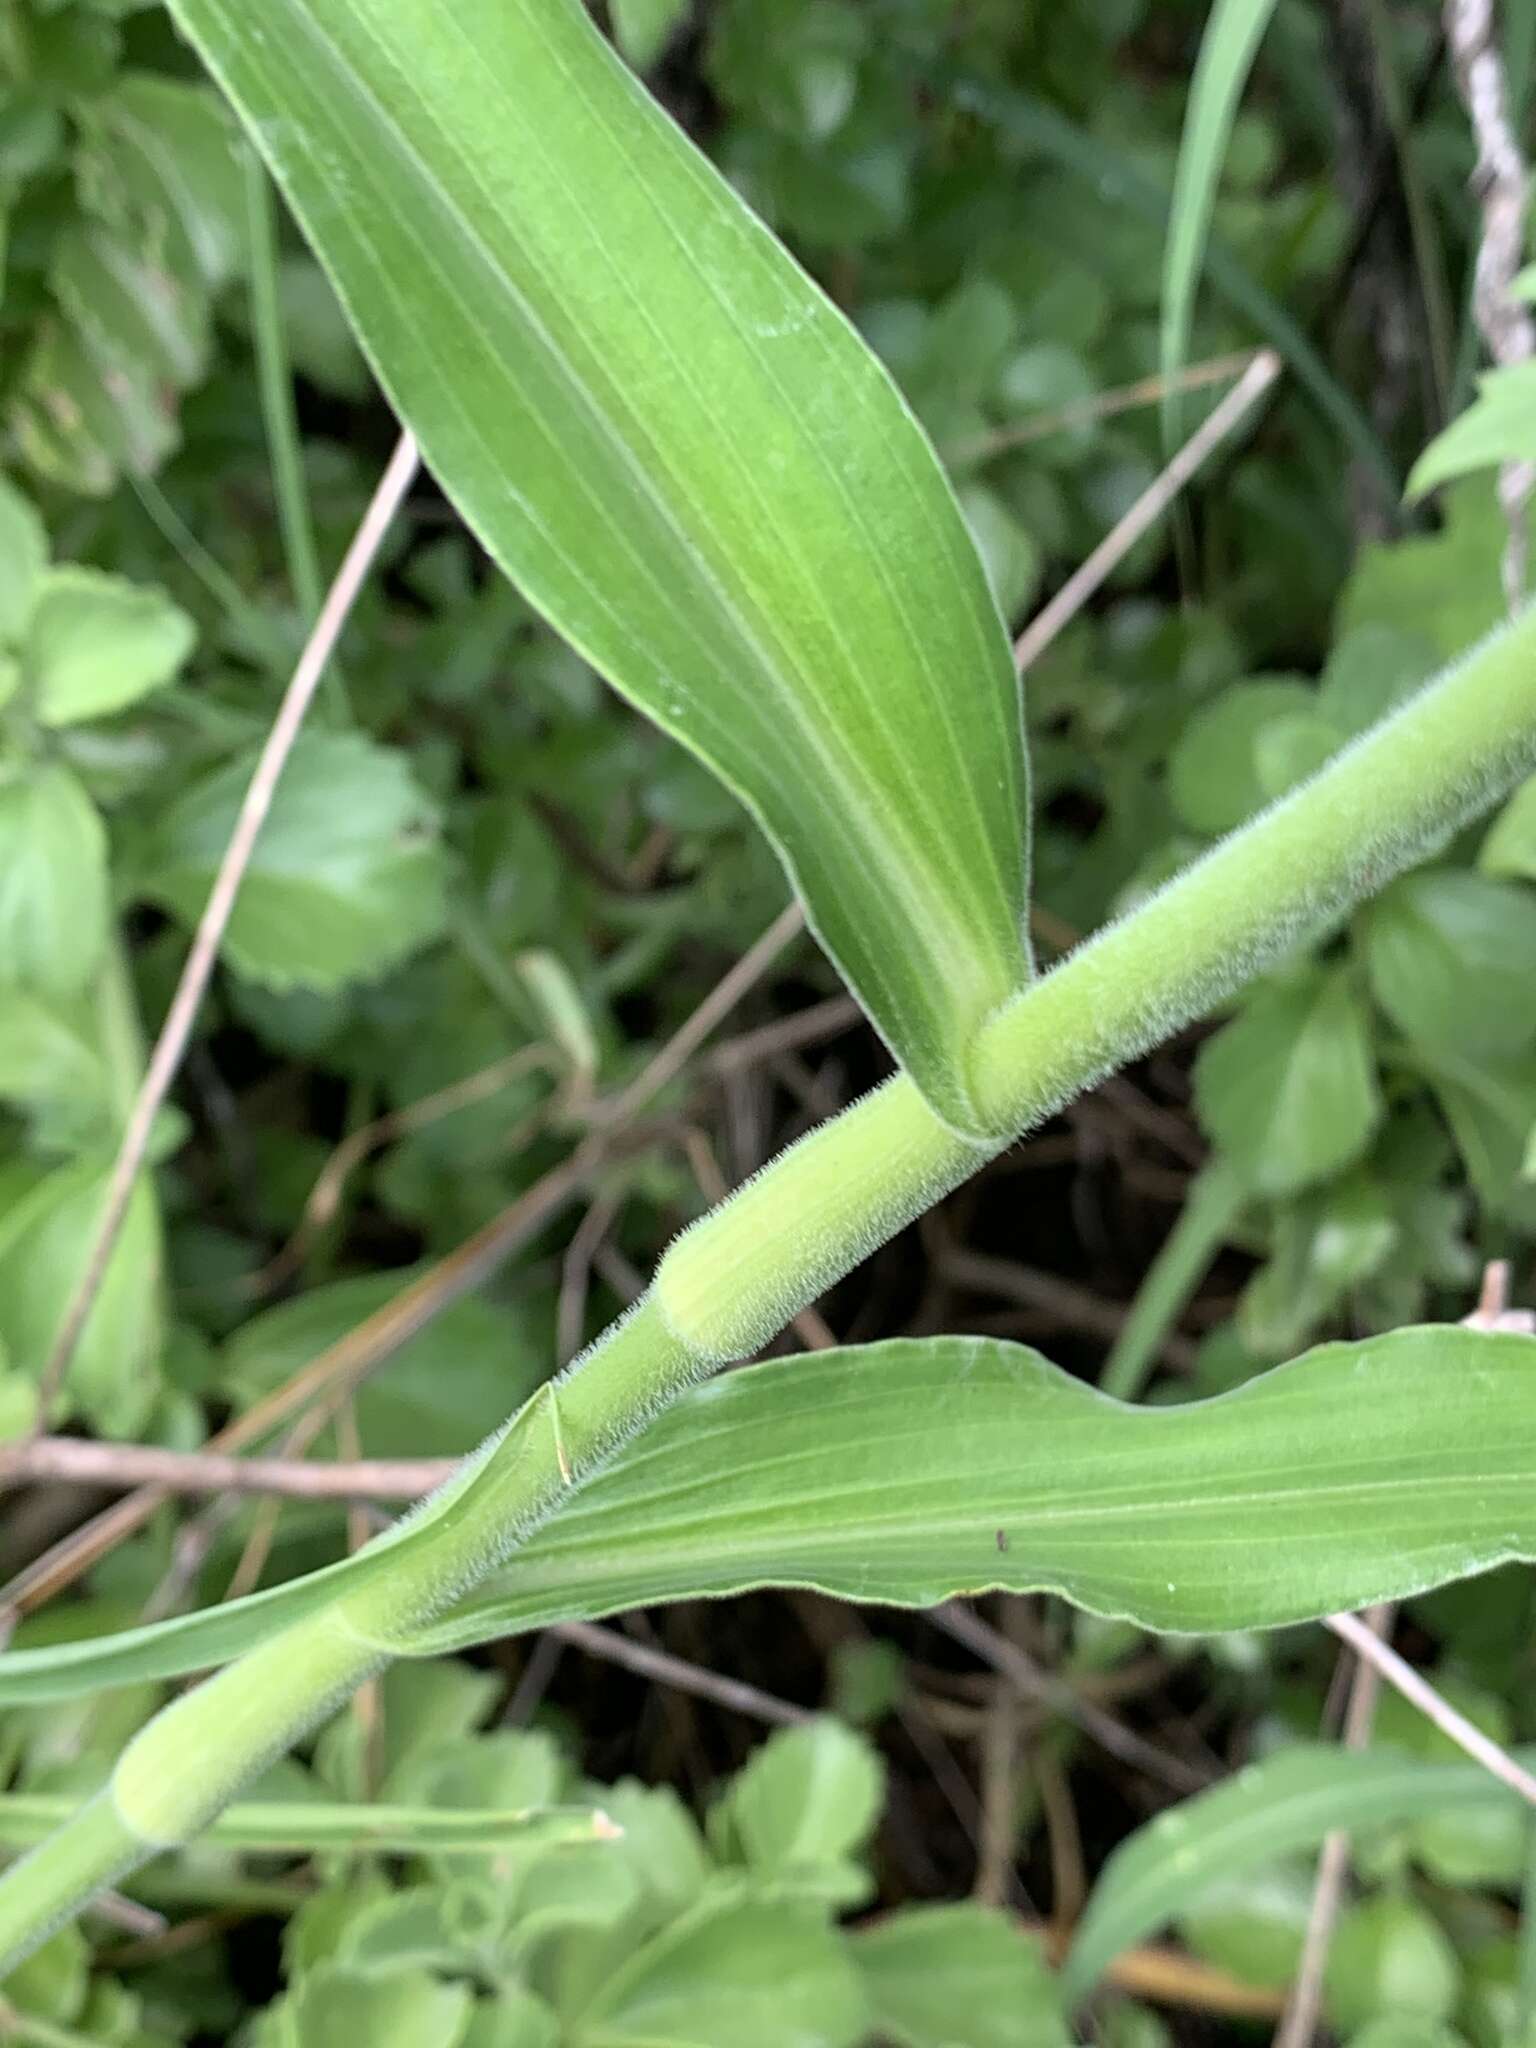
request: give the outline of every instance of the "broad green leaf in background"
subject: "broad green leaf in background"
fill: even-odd
[[[1449,486],[1440,499],[1442,521],[1439,531],[1388,542],[1363,543],[1339,601],[1335,630],[1339,639],[1370,623],[1420,638],[1434,647],[1439,662],[1456,658],[1507,615],[1499,568],[1508,529],[1491,478],[1477,478]]]
[[[13,989],[0,989],[0,1095],[21,1104],[32,1100],[105,1095],[107,1083],[102,1060],[81,1020],[66,1014],[63,1008]]]
[[[105,832],[98,812],[76,777],[60,763],[0,768],[0,981],[52,998],[71,996],[85,987],[100,964],[108,932],[108,887]]]
[[[30,502],[4,475],[0,473],[0,647],[18,642],[27,624],[48,561],[49,547],[42,520]]]
[[[1426,1906],[1386,1891],[1345,1908],[1332,1934],[1325,1975],[1325,2007],[1334,2025],[1346,2034],[1389,2016],[1416,2025],[1450,2018],[1457,2001],[1461,1977],[1455,1946]]]
[[[851,2048],[866,2037],[867,2013],[862,1986],[844,1945],[818,1909],[743,1891],[715,1891],[642,1948],[594,1990],[594,1996],[569,2022],[574,2048],[714,2048],[727,2041],[737,2048]]]
[[[1525,1183],[1527,1137],[1536,1127],[1536,1052],[1529,1051],[1498,1059],[1443,1050],[1417,1053],[1414,1063],[1427,1075],[1454,1134],[1458,1148],[1480,1200],[1493,1215],[1508,1216],[1527,1228],[1536,1223],[1536,1191]]]
[[[1291,1356],[1355,1289],[1379,1271],[1399,1243],[1402,1231],[1381,1177],[1366,1166],[1276,1208],[1268,1260],[1242,1291],[1236,1321],[1236,1334],[1256,1359],[1279,1360]]]
[[[937,462],[888,378],[851,329],[639,86],[573,0],[274,0],[257,18],[228,0],[179,0],[173,10],[241,111],[335,282],[385,387],[443,484],[502,567],[584,656],[744,797],[781,851],[815,928],[901,1060],[950,1122],[975,1128],[965,1051],[980,1020],[1023,979],[1027,801],[1016,680],[980,562]]]
[[[1276,721],[1312,711],[1317,701],[1312,689],[1298,677],[1261,677],[1233,684],[1189,723],[1169,763],[1169,796],[1179,817],[1193,829],[1213,837],[1234,829],[1270,798],[1259,769],[1258,748],[1264,729]]]
[[[22,651],[23,679],[34,713],[43,724],[58,727],[116,712],[172,679],[191,651],[196,633],[191,619],[162,593],[90,568],[71,565],[52,569],[42,578]]]
[[[1335,642],[1318,683],[1316,710],[1345,736],[1360,734],[1414,693],[1441,664],[1435,645],[1419,633],[1406,631],[1374,618],[1351,629]]]
[[[80,1134],[106,1132],[112,1096],[106,1067],[85,1018],[70,1008],[0,984],[0,1098],[23,1108],[64,1118],[66,1127]]]
[[[1164,425],[1170,439],[1175,436],[1178,411],[1173,382],[1186,359],[1194,302],[1224,157],[1243,92],[1257,51],[1274,9],[1275,0],[1214,0],[1201,42],[1184,119],[1165,245],[1159,367],[1169,387],[1164,399]]]
[[[1308,1743],[1283,1750],[1158,1816],[1120,1844],[1098,1879],[1062,1971],[1063,1994],[1072,2002],[1084,1996],[1113,1960],[1194,1902],[1212,1883],[1315,1847],[1331,1829],[1363,1830],[1386,1823],[1402,1823],[1442,1811],[1504,1811],[1518,1808],[1518,1799],[1480,1767],[1469,1763],[1434,1763],[1388,1750],[1355,1753]]]
[[[1536,777],[1521,785],[1495,820],[1482,844],[1478,858],[1480,868],[1487,874],[1536,881]]]
[[[389,1372],[366,1380],[356,1395],[358,1425],[364,1451],[369,1456],[432,1456],[457,1454],[483,1437],[547,1375],[548,1351],[546,1333],[536,1332],[511,1309],[471,1296],[447,1308],[393,1354]],[[219,1383],[238,1407],[246,1407],[263,1397],[392,1299],[416,1276],[412,1271],[393,1270],[332,1282],[267,1310],[242,1325],[224,1346]],[[4,1044],[4,1024],[0,1019],[0,1051]]]
[[[133,1196],[102,1285],[75,1351],[65,1387],[72,1408],[106,1436],[131,1437],[141,1430],[158,1396],[162,1252],[159,1216],[150,1184],[142,1178]],[[102,1165],[80,1161],[36,1177],[29,1189],[0,1191],[0,1340],[15,1366],[35,1378],[44,1364],[83,1267],[106,1193],[108,1170]]]
[[[1066,2048],[1068,2038],[1057,1990],[1036,1943],[1004,1915],[972,1903],[912,1907],[880,1917],[855,1937],[854,1953],[865,1982],[879,2036],[900,2048]]]
[[[1536,1552],[1536,1417],[1529,1338],[1429,1325],[1315,1350],[1216,1399],[1153,1409],[1116,1403],[1021,1346],[974,1337],[902,1340],[765,1364],[712,1382],[679,1400],[525,1542],[513,1566],[412,1643],[426,1655],[565,1619],[768,1585],[812,1587],[849,1600],[927,1607],[963,1591],[1052,1589],[1081,1606],[1167,1632],[1275,1626],[1414,1592]],[[388,1566],[387,1543],[271,1592],[106,1639],[12,1652],[0,1659],[0,1704],[69,1696],[84,1689],[219,1664],[319,1605],[348,1580]]]
[[[328,1961],[304,1973],[294,1988],[261,2016],[249,2037],[252,2048],[336,2048],[339,2043],[369,2043],[371,2048],[461,2048],[471,2018],[472,1996],[466,1985],[442,1982],[424,1970],[367,1971]]]
[[[832,1718],[819,1718],[801,1727],[780,1731],[758,1750],[732,1783],[728,1798],[712,1815],[712,1832],[730,1839],[744,1863],[761,1876],[783,1880],[800,1870],[845,1860],[865,1841],[879,1814],[884,1794],[883,1774],[877,1757],[867,1741]]]
[[[626,59],[639,71],[645,71],[660,57],[674,34],[681,26],[689,11],[690,0],[610,0],[609,10],[616,42]]]
[[[1391,1020],[1416,1044],[1433,1053],[1496,1058],[1517,1054],[1536,1041],[1536,893],[1521,885],[1462,870],[1415,871],[1390,886],[1362,912],[1366,961],[1374,993]]]
[[[242,974],[275,989],[333,990],[352,980],[377,976],[438,935],[444,918],[446,865],[435,806],[414,782],[405,756],[354,733],[302,734],[290,756],[228,925],[223,951]],[[194,925],[202,911],[249,782],[254,757],[242,756],[187,789],[158,821],[145,857],[144,891]]]
[[[1478,397],[1429,444],[1410,471],[1405,495],[1412,501],[1442,483],[1488,467],[1536,458],[1536,363],[1522,363],[1485,372],[1478,380]]]
[[[1258,1194],[1288,1196],[1339,1171],[1362,1154],[1381,1115],[1368,1021],[1347,973],[1309,971],[1258,994],[1229,1025],[1202,1047],[1194,1071],[1201,1119],[1237,1172]]]
[[[176,401],[207,370],[214,298],[243,257],[243,209],[236,130],[216,95],[205,86],[149,73],[127,72],[71,101],[72,171],[78,209],[57,234],[48,283],[53,312],[36,323],[34,343],[8,391],[5,422],[20,454],[36,472],[69,490],[105,494],[124,472],[153,471],[177,443]]]

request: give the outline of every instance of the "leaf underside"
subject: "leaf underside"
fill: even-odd
[[[991,1588],[1052,1591],[1082,1607],[1170,1633],[1271,1627],[1412,1594],[1512,1559],[1536,1558],[1536,1347],[1525,1337],[1431,1325],[1353,1344],[1327,1345],[1213,1400],[1149,1409],[1114,1402],[1021,1346],[972,1336],[900,1341],[782,1360],[731,1374],[685,1396],[572,1496],[494,1580],[409,1645],[414,1654],[433,1654],[564,1620],[777,1584],[813,1588],[850,1600],[918,1607]],[[0,1703],[65,1697],[131,1678],[174,1675],[225,1661],[389,1562],[386,1544],[257,1597],[108,1638],[13,1652],[0,1660]]]
[[[257,18],[230,0],[178,0],[174,11],[245,119],[336,286],[387,391],[449,494],[499,564],[581,653],[741,796],[777,845],[816,931],[896,1054],[942,1116],[962,1131],[978,1128],[964,1058],[979,1021],[1025,979],[1026,785],[1017,683],[979,557],[937,460],[891,381],[858,336],[623,67],[572,0],[268,0]]]

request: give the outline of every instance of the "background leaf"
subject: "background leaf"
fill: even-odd
[[[863,343],[644,94],[573,1],[473,0],[446,18],[432,0],[281,0],[260,25],[224,0],[181,0],[174,10],[245,117],[334,279],[383,380],[441,480],[501,565],[588,659],[742,794],[782,852],[814,926],[901,1060],[949,1120],[975,1125],[963,1055],[977,1024],[1024,976],[1025,797],[1016,682],[978,558],[933,455]]]
[[[1523,784],[1496,818],[1479,852],[1479,866],[1488,874],[1513,877],[1536,882],[1536,777]]]
[[[1529,999],[1536,982],[1536,894],[1518,884],[1458,870],[1430,870],[1410,874],[1384,891],[1362,914],[1366,960],[1374,991],[1384,1010],[1409,1038],[1433,1053],[1496,1058],[1521,1052],[1536,1040],[1536,1008]]]
[[[970,1903],[909,1908],[884,1916],[856,1936],[855,1953],[869,1995],[879,2036],[902,2048],[1065,2048],[1068,2039],[1055,1984],[1037,1945],[1003,1914]]]
[[[815,1910],[789,1901],[729,1892],[705,1899],[619,1969],[574,2018],[571,2035],[580,2048],[646,2048],[663,2041],[671,2048],[713,2048],[726,2039],[739,2048],[851,2048],[864,2037],[867,2017],[861,1983],[843,1946]]]
[[[192,620],[161,593],[85,567],[68,566],[51,569],[41,580],[23,650],[24,680],[37,716],[44,725],[59,727],[113,713],[171,681],[189,654],[196,636]]]
[[[771,1737],[733,1782],[727,1802],[715,1810],[711,1826],[721,1839],[731,1839],[743,1862],[763,1878],[787,1882],[820,1866],[838,1866],[862,1845],[878,1817],[884,1794],[883,1770],[869,1743],[836,1720],[821,1717],[801,1727],[782,1730]],[[861,1881],[854,1901],[863,1894]]]
[[[1362,1154],[1381,1115],[1368,1022],[1346,972],[1300,974],[1293,982],[1261,991],[1232,1022],[1202,1047],[1194,1070],[1201,1118],[1245,1182],[1260,1194],[1288,1196],[1339,1171]]]
[[[83,989],[97,969],[106,943],[108,910],[105,833],[99,815],[77,778],[60,764],[8,769],[0,763],[0,980],[51,998],[69,997]]]
[[[1212,1884],[1314,1847],[1334,1828],[1357,1830],[1420,1818],[1434,1811],[1518,1811],[1519,1800],[1478,1765],[1435,1761],[1388,1750],[1354,1753],[1330,1747],[1298,1744],[1248,1766],[1232,1778],[1171,1808],[1124,1841],[1104,1866],[1061,1972],[1064,1995],[1073,2003],[1087,1993],[1115,1957],[1194,1904]]]
[[[333,990],[351,980],[373,977],[436,937],[444,921],[446,864],[438,839],[437,809],[414,782],[406,758],[357,734],[312,732],[301,735],[289,758],[227,929],[223,951],[244,975],[275,989]],[[255,756],[242,756],[188,789],[160,818],[145,854],[145,891],[193,924],[200,914],[248,784]]]
[[[48,560],[48,540],[40,517],[30,501],[4,476],[0,473],[0,647],[19,641],[28,621]]]
[[[15,1366],[34,1377],[41,1371],[85,1261],[106,1192],[108,1173],[103,1165],[86,1162],[57,1168],[18,1188],[19,1170],[10,1168],[8,1186],[0,1186],[0,1340]],[[160,1223],[150,1184],[142,1178],[136,1187],[101,1288],[78,1343],[65,1385],[70,1404],[103,1434],[129,1438],[141,1431],[158,1397],[162,1260]]]

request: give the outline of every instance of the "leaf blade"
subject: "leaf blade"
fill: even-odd
[[[974,1026],[1024,978],[1025,773],[1012,662],[978,557],[930,447],[862,342],[641,90],[575,6],[381,4],[381,0],[282,1],[257,30],[226,0],[180,0],[179,18],[250,124],[428,459],[496,559],[576,647],[741,796],[775,842],[821,938],[903,1063],[951,1123],[976,1128],[963,1055]]]
[[[672,1406],[527,1540],[509,1570],[412,1642],[412,1654],[433,1654],[569,1618],[780,1584],[897,1606],[923,1606],[988,1588],[1055,1592],[1083,1607],[1168,1632],[1276,1626],[1417,1591],[1536,1552],[1536,1358],[1528,1338],[1429,1325],[1354,1344],[1327,1345],[1213,1400],[1154,1410],[1114,1402],[1019,1346],[982,1338],[902,1340],[753,1367],[701,1387]],[[0,1704],[64,1696],[133,1677],[170,1675],[228,1659],[388,1562],[388,1540],[342,1563],[250,1599],[109,1638],[0,1656]]]
[[[1518,1800],[1478,1765],[1434,1762],[1390,1751],[1353,1752],[1307,1743],[1283,1750],[1159,1816],[1126,1839],[1113,1854],[1098,1881],[1062,1970],[1063,1995],[1070,2002],[1083,1996],[1113,1960],[1199,1896],[1203,1884],[1255,1868],[1316,1845],[1335,1827],[1349,1830],[1422,1817],[1428,1811],[1518,1807]]]
[[[1186,358],[1194,304],[1224,155],[1245,84],[1274,8],[1274,0],[1215,0],[1202,38],[1181,137],[1165,249],[1160,340],[1160,373],[1171,387]],[[1170,387],[1163,403],[1164,428],[1170,441],[1176,437],[1178,400]]]

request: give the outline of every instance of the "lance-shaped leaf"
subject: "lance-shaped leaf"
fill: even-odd
[[[1316,1847],[1332,1829],[1360,1830],[1458,1810],[1519,1810],[1518,1798],[1476,1763],[1429,1761],[1388,1750],[1361,1753],[1307,1744],[1284,1750],[1240,1771],[1235,1777],[1164,1812],[1120,1844],[1098,1880],[1063,1968],[1063,1995],[1072,2000],[1084,1995],[1115,1958],[1200,1898],[1215,1883]]]
[[[1013,666],[977,553],[935,457],[894,387],[859,338],[606,47],[576,0],[351,0],[178,0],[174,10],[243,115],[336,285],[379,376],[445,488],[499,563],[582,654],[739,793],[775,841],[817,932],[903,1064],[950,1123],[977,1128],[964,1054],[978,1021],[1024,978],[1025,776]]]
[[[977,1336],[895,1341],[773,1362],[708,1383],[674,1404],[529,1538],[508,1568],[407,1646],[426,1655],[567,1619],[776,1584],[815,1588],[846,1599],[921,1607],[982,1589],[1051,1590],[1084,1607],[1170,1633],[1275,1626],[1413,1593],[1507,1560],[1536,1558],[1536,1343],[1523,1336],[1432,1326],[1317,1349],[1216,1399],[1150,1410],[1109,1399],[1024,1347]],[[97,1641],[16,1650],[0,1658],[0,1704],[69,1696],[102,1685],[193,1670],[231,1658],[389,1562],[389,1539],[343,1563],[249,1599]]]

